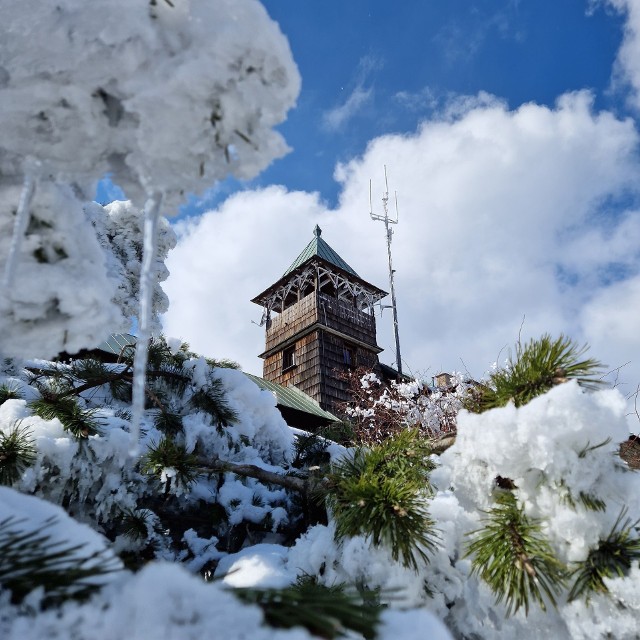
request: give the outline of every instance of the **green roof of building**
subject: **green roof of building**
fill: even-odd
[[[321,238],[321,230],[317,224],[314,230],[314,237],[282,276],[284,277],[309,260],[314,257],[318,257],[351,274],[359,278],[358,274]]]
[[[254,375],[243,372],[247,377],[263,390],[269,391],[275,395],[277,404],[292,409],[316,416],[326,421],[338,421],[339,419],[329,412],[323,410],[316,401],[294,386],[287,387],[264,379]],[[120,356],[127,349],[135,350],[136,337],[129,334],[112,334],[108,339],[99,345],[97,349]]]
[[[97,349],[120,356],[125,354],[128,350],[130,355],[131,351],[135,350],[136,341],[136,337],[130,334],[112,334],[109,338],[98,346]]]
[[[339,419],[329,412],[325,411],[309,396],[294,386],[287,387],[264,379],[245,372],[245,375],[255,383],[260,388],[271,392],[275,395],[277,404],[286,407],[314,415],[329,421],[338,421]]]

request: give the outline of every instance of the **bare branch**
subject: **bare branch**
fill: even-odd
[[[199,458],[198,463],[202,468],[202,473],[217,473],[230,472],[243,477],[251,477],[261,481],[279,486],[301,493],[307,493],[310,487],[308,479],[291,476],[287,476],[269,471],[254,465],[244,464],[238,464],[226,461],[218,460],[208,460],[203,458]]]

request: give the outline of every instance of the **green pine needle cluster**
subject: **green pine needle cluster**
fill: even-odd
[[[584,492],[580,492],[578,498],[583,507],[588,510],[593,511],[597,511],[602,512],[606,511],[606,502],[600,498],[596,496]]]
[[[219,426],[232,424],[238,420],[238,416],[230,407],[226,399],[224,389],[222,383],[219,379],[213,379],[207,387],[200,389],[193,394],[190,401],[193,408],[206,412],[211,416],[211,423]]]
[[[477,413],[504,406],[512,402],[518,407],[545,393],[555,386],[571,379],[577,380],[580,385],[587,389],[596,389],[604,382],[598,377],[602,372],[603,366],[598,360],[582,358],[587,349],[587,346],[579,347],[570,339],[562,335],[554,341],[548,334],[524,345],[517,343],[514,356],[510,357],[505,367],[497,370],[490,375],[488,384],[477,387],[467,400],[466,408]]]
[[[58,419],[65,430],[70,432],[77,438],[86,438],[100,433],[101,421],[95,417],[96,409],[82,409],[75,398],[45,395],[41,398],[30,402],[29,406],[36,415],[46,420]]]
[[[5,485],[11,485],[19,479],[26,468],[28,468],[35,461],[36,455],[36,450],[28,428],[22,428],[17,422],[8,433],[0,431],[0,484]]]
[[[563,502],[571,507],[571,508],[576,509],[577,505],[581,504],[583,508],[590,511],[605,512],[606,510],[606,503],[604,500],[593,494],[582,491],[578,492],[577,499],[572,493],[564,481],[560,481],[556,488],[560,494]]]
[[[623,521],[627,511],[623,509],[607,537],[599,543],[597,547],[591,549],[585,561],[581,563],[572,571],[571,575],[575,580],[568,597],[572,600],[583,596],[588,598],[591,593],[605,593],[609,592],[603,579],[608,578],[622,577],[627,575],[633,561],[640,560],[640,540],[634,532],[639,522],[632,523],[629,519]]]
[[[511,492],[503,492],[498,499],[498,504],[487,513],[484,528],[470,533],[476,537],[469,545],[467,554],[472,556],[473,573],[480,576],[488,585],[496,596],[497,602],[505,601],[508,615],[523,607],[527,613],[532,602],[537,602],[544,611],[548,602],[556,606],[556,598],[566,583],[566,571],[563,565],[557,560],[549,543],[543,535],[539,522],[527,517]]]
[[[241,370],[241,366],[236,362],[232,360],[224,358],[220,359],[210,358],[206,358],[206,361],[209,366],[213,368],[228,368],[230,369]]]
[[[154,420],[154,426],[165,435],[171,437],[175,436],[183,431],[183,427],[182,416],[177,413],[169,411],[161,411],[156,416]]]
[[[47,531],[54,523],[54,519],[46,520],[39,529],[24,531],[20,520],[11,517],[0,521],[0,585],[11,592],[12,602],[19,603],[33,590],[40,587],[44,589],[45,595],[44,604],[53,604],[73,598],[80,599],[87,597],[99,587],[98,577],[119,570],[117,561],[106,556],[104,552],[89,554],[82,554],[82,545],[73,545],[63,542],[53,542]]]
[[[185,446],[176,442],[170,438],[163,437],[158,444],[152,443],[142,461],[142,469],[145,473],[159,476],[168,469],[173,469],[175,473],[174,477],[177,484],[187,488],[195,480],[198,474],[197,457],[187,452]],[[167,479],[167,490],[169,487],[171,478]]]
[[[124,530],[124,535],[134,540],[144,540],[148,537],[153,515],[151,511],[147,509],[129,509],[123,512],[121,523]]]
[[[370,536],[375,547],[383,545],[390,549],[394,560],[401,560],[404,566],[417,569],[419,560],[428,563],[428,554],[436,547],[438,536],[426,505],[426,497],[433,492],[427,476],[434,466],[429,458],[429,449],[416,430],[406,430],[369,450],[359,449],[336,464],[329,475],[322,494],[335,519],[337,540],[358,535]]]
[[[102,362],[94,358],[73,360],[70,366],[70,373],[76,380],[88,383],[101,383],[102,381],[111,377],[112,373]]]
[[[173,351],[169,346],[164,335],[152,338],[149,345],[148,358],[148,367],[153,370],[172,366],[178,369],[181,369],[185,361],[192,357],[196,357],[196,354],[190,352],[188,343],[182,343],[177,351]]]
[[[307,577],[301,579],[294,585],[281,589],[237,588],[232,591],[243,602],[260,606],[264,613],[266,622],[273,627],[280,628],[304,627],[313,635],[321,638],[332,639],[344,636],[350,636],[352,631],[368,639],[375,637],[381,607],[363,601],[357,592],[352,593],[345,591],[343,586],[326,587]]]
[[[294,446],[295,454],[292,463],[293,468],[300,468],[314,466],[326,466],[330,458],[327,448],[331,442],[315,433],[310,432],[306,433],[297,434]]]
[[[6,401],[10,399],[22,399],[22,395],[16,386],[6,384],[2,384],[0,387],[0,406]]]

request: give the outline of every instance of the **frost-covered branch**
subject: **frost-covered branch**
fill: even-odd
[[[272,472],[254,465],[242,464],[219,460],[210,461],[201,458],[198,461],[201,471],[205,473],[219,473],[230,472],[239,476],[253,478],[266,483],[283,487],[302,494],[310,494],[313,490],[309,483],[308,479]]]
[[[438,438],[446,434],[455,433],[456,417],[473,383],[461,374],[455,373],[450,377],[450,384],[445,388],[440,388],[418,379],[405,382],[383,382],[375,373],[359,370],[346,376],[346,380],[353,398],[345,407],[345,412],[349,419],[353,422],[356,442],[371,444],[381,442],[385,439],[407,428],[418,428],[425,438]]]

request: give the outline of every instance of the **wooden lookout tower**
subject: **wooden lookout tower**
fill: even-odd
[[[358,366],[377,369],[378,355],[382,350],[377,344],[374,304],[388,294],[361,278],[321,237],[321,229],[316,225],[313,238],[280,279],[251,301],[264,307],[263,322],[266,326],[266,349],[259,357],[264,358],[263,376],[265,380],[287,386],[293,385],[318,402],[323,409],[339,415],[343,412],[344,402],[350,400],[343,373]]]

